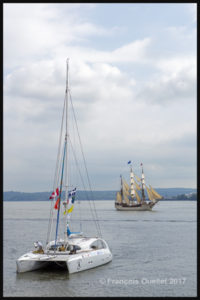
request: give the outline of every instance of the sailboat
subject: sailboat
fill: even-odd
[[[143,167],[143,165],[141,162],[142,172],[141,178],[134,174],[133,169],[131,162],[130,160],[127,164],[130,164],[130,185],[127,183],[125,179],[121,176],[120,177],[120,186],[121,184],[120,190],[116,194],[115,208],[118,210],[129,211],[151,211],[152,209],[159,200],[163,199],[163,197],[153,188],[149,184],[149,188],[145,183],[145,179]],[[146,190],[148,197],[148,201],[147,201],[145,193],[145,189]]]
[[[81,178],[83,185],[86,186],[82,178],[87,178],[91,192],[91,186],[86,165],[76,119],[69,87],[69,59],[67,59],[66,86],[63,111],[56,167],[53,190],[52,194],[50,195],[51,205],[49,223],[47,233],[46,245],[43,247],[42,243],[38,241],[34,243],[34,247],[32,250],[18,258],[16,262],[18,273],[32,271],[48,267],[58,266],[67,270],[71,274],[106,264],[112,260],[112,254],[107,243],[102,237],[95,207],[93,202],[93,213],[96,219],[95,221],[97,233],[94,237],[87,236],[81,231],[71,232],[71,215],[75,206],[77,190],[77,186],[74,186],[70,177],[71,164],[69,166],[69,149],[70,143],[74,158],[75,166]],[[72,141],[69,130],[69,99],[71,102],[71,108],[75,122],[75,126],[78,134],[80,151],[83,155],[83,159],[86,172],[86,176],[82,176],[74,149],[72,145]],[[64,228],[61,236],[59,233],[61,218],[63,222]],[[54,238],[52,241],[51,239],[53,234]],[[62,192],[65,188],[65,194]]]

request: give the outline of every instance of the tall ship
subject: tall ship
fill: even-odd
[[[151,185],[147,186],[145,182],[144,170],[143,169],[143,165],[141,162],[141,167],[142,171],[141,178],[136,175],[133,171],[132,165],[130,160],[128,163],[130,166],[130,185],[126,182],[124,178],[120,175],[120,191],[117,192],[116,196],[115,207],[117,210],[130,211],[151,211],[152,209],[159,200],[163,199],[163,198]],[[148,200],[146,196],[146,195],[147,192],[148,198]],[[146,189],[146,193],[145,192]]]

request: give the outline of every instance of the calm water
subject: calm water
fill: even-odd
[[[40,239],[45,245],[50,205],[48,202],[4,202],[4,225],[3,232],[4,236],[3,279],[4,296],[42,296],[46,297],[79,296],[147,296],[151,297],[162,296],[196,296],[197,283],[196,278],[197,252],[196,229],[196,202],[181,201],[171,202],[165,201],[158,203],[153,212],[124,212],[116,211],[112,201],[96,201],[95,204],[100,222],[103,237],[108,243],[113,254],[113,261],[106,265],[86,271],[70,275],[65,271],[51,270],[43,270],[20,274],[16,274],[16,259],[33,248],[33,242]],[[78,217],[82,219],[82,228],[88,235],[94,232],[94,222],[92,222],[88,203],[85,201],[78,205],[73,215],[72,222],[74,231],[79,230]]]

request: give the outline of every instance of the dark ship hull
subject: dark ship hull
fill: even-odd
[[[130,204],[130,205],[123,203],[122,204],[120,203],[115,202],[115,207],[117,210],[124,211],[151,211],[154,206],[157,202],[157,201],[155,202],[153,204],[153,202],[137,204]]]

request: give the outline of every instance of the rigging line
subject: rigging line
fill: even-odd
[[[80,147],[81,147],[82,156],[83,158],[85,170],[86,170],[87,178],[89,185],[90,190],[92,198],[93,199],[94,199],[92,190],[90,181],[88,172],[85,158],[82,145],[80,136],[78,128],[77,120],[76,119],[75,112],[72,101],[71,95],[70,93],[70,98],[72,109],[73,114],[75,122],[76,128],[78,134]],[[91,202],[93,203],[93,207],[94,211],[97,221],[98,222],[98,218],[94,202],[94,200]],[[101,229],[99,223],[98,223],[97,223],[100,235],[102,236],[101,233]],[[92,212],[92,207],[91,210]]]
[[[58,165],[61,159],[61,140],[63,128],[64,111],[65,103],[65,98],[64,100],[63,113],[62,118],[60,134],[59,143],[57,158],[56,168],[55,172],[54,183],[54,187],[53,189],[54,191],[57,186],[58,188],[58,179],[60,175],[59,176],[61,169],[61,165],[58,169]],[[51,203],[51,207],[49,223],[48,234],[48,239],[46,240],[49,240],[52,233],[53,215],[53,205],[54,199],[52,199]]]
[[[83,151],[83,149],[81,141],[79,132],[77,123],[75,113],[73,107],[72,101],[70,97],[73,113],[74,117],[77,131],[78,133],[79,138],[79,142],[81,147],[82,156],[83,156],[84,165],[86,172],[88,182],[90,190],[92,200],[88,198],[90,206],[91,212],[93,213],[91,205],[91,201],[92,201],[94,213],[97,221],[97,225],[96,223],[98,233],[102,238],[101,230],[97,214],[96,209],[94,202],[94,198],[92,190],[90,181],[88,172],[85,158]]]
[[[63,112],[62,116],[61,127],[59,141],[59,145],[57,159],[56,168],[57,172],[54,181],[54,188],[56,188],[58,177],[58,165],[61,158],[61,154],[60,156],[61,151],[60,150],[61,146],[61,142],[63,129],[64,117],[65,112],[66,96],[64,99]]]
[[[77,168],[80,176],[84,191],[85,191],[86,197],[89,202],[90,208],[92,215],[93,220],[95,224],[97,230],[97,234],[99,234],[100,236],[101,232],[99,230],[98,221],[95,217],[94,213],[91,206],[91,201],[88,195],[85,185],[80,169],[78,165],[78,163],[75,153],[74,148],[73,148],[71,140],[69,139],[71,144],[72,152],[74,156],[74,158],[76,165]]]
[[[77,155],[77,151],[78,147],[76,131],[75,124],[72,114],[69,114],[72,116],[71,121],[71,130],[72,134],[70,136],[71,140],[70,141],[72,157],[74,158],[75,161],[75,157],[79,157]],[[70,172],[71,175],[72,173],[74,177],[74,181],[71,182],[75,182],[75,183],[74,187],[78,187],[79,183],[78,184],[79,178],[79,172],[77,172],[77,168],[78,162],[73,169],[74,173]],[[79,214],[80,232],[82,232],[82,222],[81,207],[79,199],[77,202]],[[73,149],[74,153],[72,151]],[[73,148],[72,146],[73,144]],[[76,171],[75,169],[76,167]],[[70,108],[71,110],[71,107]],[[73,215],[72,216],[73,218]]]
[[[63,111],[62,116],[61,126],[59,140],[57,156],[55,172],[54,177],[53,191],[55,191],[56,186],[57,188],[59,173],[60,173],[60,169],[58,169],[59,162],[61,158],[61,141],[63,129],[64,115],[65,111],[65,107],[66,97],[64,97]],[[53,216],[53,205],[54,199],[52,199],[51,202],[50,216],[49,219],[48,230],[46,244],[49,242],[52,230]]]
[[[79,141],[80,145],[83,158],[85,168],[88,182],[89,186],[93,201],[92,202],[94,207],[94,211],[97,219],[98,221],[98,218],[95,205],[94,200],[93,194],[91,186],[91,182],[90,181],[88,172],[85,158],[83,151],[82,143],[81,140],[80,136],[77,122],[75,113],[72,101],[71,93],[69,91],[70,100],[72,108],[72,110],[74,118],[77,131],[79,139]],[[100,235],[102,238],[101,229],[99,223],[98,224]]]
[[[84,190],[86,194],[87,199],[89,202],[90,208],[92,215],[93,220],[94,220],[97,231],[98,234],[101,235],[101,232],[99,227],[98,220],[95,219],[95,214],[94,216],[93,211],[91,205],[91,201],[89,197],[88,196],[84,181],[79,167],[78,164],[78,163],[75,153],[70,137],[69,136],[70,145],[71,143],[72,153],[73,153],[76,165],[77,168],[82,182]]]

